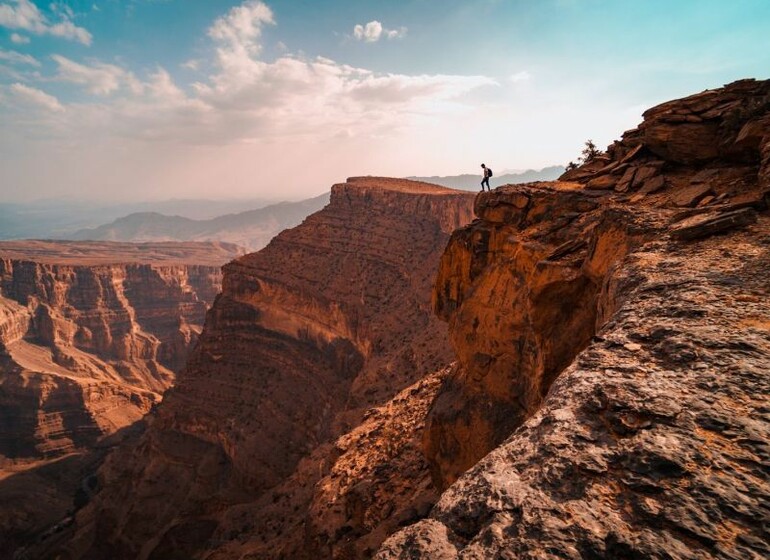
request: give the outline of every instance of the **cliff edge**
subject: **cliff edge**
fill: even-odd
[[[435,311],[447,322],[459,364],[438,392],[427,418],[423,443],[435,483],[446,490],[428,517],[388,539],[375,557],[381,560],[399,558],[758,558],[770,555],[765,533],[770,495],[767,402],[770,359],[770,285],[765,281],[770,259],[767,195],[770,188],[770,81],[744,80],[648,110],[640,127],[555,183],[503,187],[476,197],[476,222],[455,232],[442,258],[434,294]]]

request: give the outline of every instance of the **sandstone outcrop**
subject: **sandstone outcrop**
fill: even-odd
[[[287,527],[304,524],[306,512],[320,524],[303,535],[297,550],[314,553],[304,545],[313,542],[328,555],[337,550],[336,542],[351,531],[359,537],[376,530],[372,514],[390,520],[403,513],[397,503],[391,512],[361,513],[357,505],[334,521],[326,518],[328,494],[357,495],[359,503],[387,504],[388,497],[369,495],[380,486],[370,481],[369,491],[352,480],[367,481],[368,466],[347,475],[351,480],[338,481],[334,460],[355,462],[342,441],[335,444],[341,451],[311,455],[361,423],[365,412],[373,406],[397,407],[387,403],[402,390],[448,365],[452,359],[444,324],[432,314],[430,295],[435,269],[451,231],[471,220],[473,195],[412,181],[376,178],[357,178],[333,187],[330,204],[296,228],[281,233],[264,250],[233,261],[224,268],[223,291],[208,314],[199,345],[160,407],[148,417],[148,429],[136,445],[113,453],[99,473],[105,487],[77,517],[77,535],[62,548],[75,556],[98,557],[108,549],[114,558],[165,557],[172,552],[192,556],[222,546],[229,540],[254,540],[254,536],[237,528],[237,512],[251,509],[288,478],[319,480],[328,470],[327,487],[315,500],[312,491],[285,507],[280,495],[275,493],[276,520],[266,519],[258,536],[264,541],[274,540]],[[397,486],[396,474],[425,482],[429,479],[424,462],[414,473],[382,473]],[[353,549],[375,548],[387,534],[381,531]],[[421,424],[417,408],[403,422]],[[369,436],[353,431],[346,438],[358,440]],[[435,493],[424,498],[432,504]]]
[[[161,398],[197,340],[207,310],[221,286],[221,264],[239,253],[238,247],[218,244],[150,244],[137,246],[126,244],[22,241],[0,243],[0,479],[0,496],[6,497],[12,486],[25,489],[27,497],[9,501],[0,518],[0,533],[3,537],[25,531],[33,531],[70,509],[77,484],[48,485],[53,476],[25,473],[32,468],[41,473],[57,473],[66,481],[71,473],[62,474],[56,467],[94,463],[89,458],[53,461],[63,456],[90,451],[107,437],[140,420]],[[42,496],[40,504],[34,504],[35,496]],[[27,513],[20,516],[15,506]]]
[[[746,80],[651,109],[638,129],[628,132],[603,155],[568,173],[557,183],[505,187],[477,196],[477,221],[454,234],[440,265],[435,295],[436,311],[447,320],[459,363],[438,394],[426,421],[425,448],[436,483],[448,488],[427,518],[391,537],[378,552],[377,559],[412,558],[762,558],[770,554],[765,533],[770,497],[767,400],[770,359],[770,289],[765,278],[770,262],[766,156],[770,83]]]
[[[442,389],[431,410],[425,435],[425,450],[433,470],[435,484],[443,489],[500,443],[539,407],[553,380],[591,340],[597,323],[606,319],[601,291],[608,277],[633,245],[655,234],[655,227],[633,216],[620,207],[610,207],[589,196],[575,183],[541,183],[500,188],[490,195],[480,195],[476,202],[476,214],[482,219],[454,233],[441,261],[435,287],[434,305],[438,315],[449,322],[450,337],[461,366]]]

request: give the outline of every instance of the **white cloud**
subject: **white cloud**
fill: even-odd
[[[513,74],[509,77],[509,81],[513,83],[520,83],[529,82],[532,78],[531,74],[527,71],[520,71]]]
[[[356,39],[363,40],[366,42],[376,42],[382,37],[383,27],[379,21],[373,20],[364,25],[359,24],[355,25],[353,34]]]
[[[9,88],[10,92],[15,99],[23,104],[31,105],[35,107],[54,112],[60,112],[64,111],[64,107],[60,103],[57,98],[42,91],[36,88],[27,86],[20,83],[14,83]]]
[[[142,86],[133,74],[116,65],[97,62],[90,66],[78,63],[60,55],[52,55],[52,59],[58,64],[56,79],[82,85],[90,93],[103,96],[112,94],[125,86],[135,92],[140,94]]]
[[[407,28],[403,26],[397,29],[387,29],[383,27],[382,23],[376,20],[372,20],[364,25],[360,24],[355,25],[353,31],[353,36],[355,39],[370,43],[379,41],[382,37],[390,40],[395,39],[399,39],[405,37],[407,33]]]
[[[10,37],[12,42],[16,44],[27,44],[31,41],[30,40],[29,38],[16,33],[12,33]]]
[[[471,120],[478,110],[469,93],[496,82],[483,76],[386,74],[344,64],[327,58],[284,53],[274,60],[261,57],[265,27],[274,24],[273,15],[263,3],[248,1],[214,20],[207,32],[211,42],[209,56],[195,57],[193,65],[201,72],[199,81],[188,88],[176,83],[172,74],[159,67],[148,74],[136,74],[121,64],[53,55],[56,67],[52,75],[38,77],[41,82],[56,80],[77,84],[95,97],[64,103],[42,91],[24,86],[0,89],[7,112],[0,111],[0,155],[18,147],[19,153],[46,153],[51,156],[48,171],[16,163],[2,177],[11,175],[28,184],[71,184],[104,195],[101,181],[107,173],[115,186],[144,185],[149,193],[159,185],[173,189],[182,184],[238,184],[250,189],[256,165],[263,180],[283,181],[280,168],[296,160],[308,163],[290,179],[298,185],[321,184],[341,174],[384,172],[383,168],[368,167],[368,162],[377,161],[403,146],[403,134],[434,133],[438,136],[460,116]],[[31,142],[48,148],[25,150]],[[328,145],[319,159],[318,145]]]
[[[14,51],[7,51],[0,48],[0,61],[5,61],[14,64],[25,64],[39,67],[40,63],[35,58],[30,55],[21,53]]]
[[[237,49],[242,49],[250,55],[257,55],[261,48],[259,41],[263,24],[275,24],[272,12],[262,1],[250,0],[238,6],[234,7],[225,15],[217,19],[208,31],[208,36],[221,44],[222,48]]]
[[[196,71],[199,69],[201,61],[197,59],[191,59],[181,64],[181,67],[189,70]]]
[[[29,0],[14,0],[12,4],[6,3],[0,4],[0,27],[23,30],[39,35],[46,34],[77,41],[85,45],[90,45],[92,41],[92,35],[85,29],[75,25],[72,21],[73,14],[70,8],[54,8],[61,20],[57,22],[50,22],[46,16]]]
[[[396,30],[386,30],[386,34],[388,39],[399,39],[405,37],[407,33],[407,28],[403,26]]]
[[[262,2],[249,0],[216,19],[207,31],[214,44],[213,60],[193,59],[182,65],[190,69],[213,68],[214,72],[193,85],[188,93],[179,87],[163,67],[143,79],[121,66],[98,61],[79,62],[60,55],[52,55],[58,69],[52,79],[78,84],[88,93],[111,99],[97,103],[83,101],[68,105],[69,134],[81,134],[85,138],[107,131],[111,135],[182,144],[223,144],[277,137],[321,138],[343,133],[347,138],[358,135],[392,137],[415,119],[470,109],[460,98],[474,89],[495,82],[482,76],[380,74],[320,57],[313,59],[285,53],[270,63],[261,59],[263,28],[275,23],[272,11]],[[387,32],[380,27],[369,33],[382,37]]]

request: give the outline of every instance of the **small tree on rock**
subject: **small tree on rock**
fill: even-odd
[[[583,163],[588,163],[596,157],[601,154],[600,150],[599,150],[591,139],[589,139],[585,142],[585,146],[581,153]]]

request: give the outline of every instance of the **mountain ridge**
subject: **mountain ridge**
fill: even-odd
[[[325,194],[299,202],[285,202],[269,205],[259,209],[227,214],[204,220],[197,220],[179,216],[171,216],[155,212],[146,212],[134,213],[117,219],[110,223],[95,228],[80,230],[69,236],[75,240],[101,240],[134,242],[153,241],[223,241],[235,243],[251,250],[256,250],[267,244],[271,238],[282,230],[299,224],[305,217],[320,209],[328,202],[329,194]]]
[[[499,175],[494,175],[490,180],[491,186],[497,186],[506,184],[527,183],[538,181],[549,181],[557,179],[565,170],[564,166],[553,165],[538,170],[530,169],[523,171],[503,172]],[[411,180],[422,181],[447,187],[461,190],[474,191],[480,190],[481,173],[476,174],[465,174],[450,176],[429,176],[421,177],[417,176],[407,178]]]

